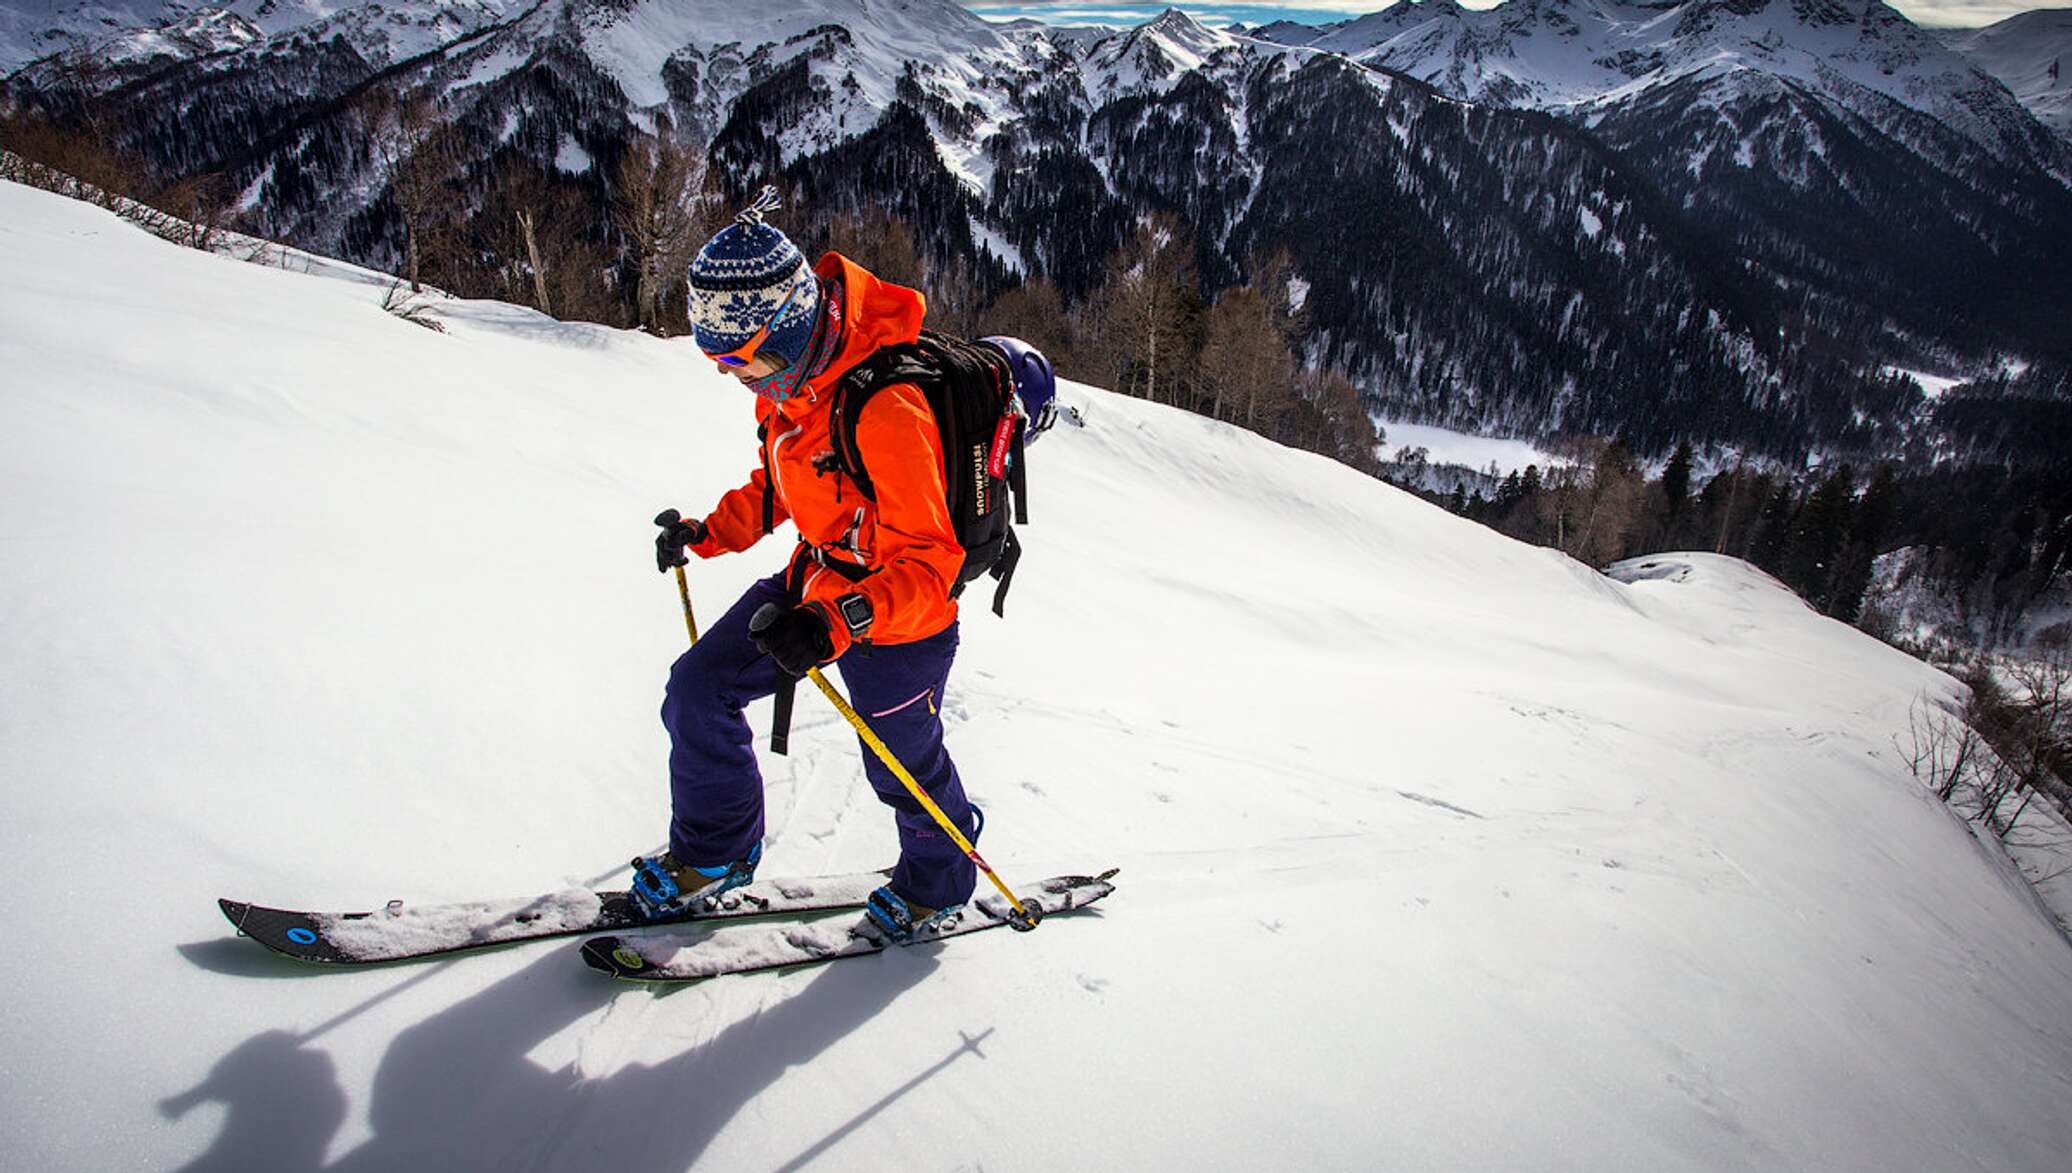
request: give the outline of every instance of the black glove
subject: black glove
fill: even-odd
[[[774,604],[764,604],[750,619],[748,630],[751,639],[759,649],[770,655],[784,672],[796,677],[806,675],[808,670],[832,659],[834,651],[829,622],[820,608],[811,605],[784,609]]]
[[[671,508],[656,516],[653,523],[662,528],[656,539],[657,563],[658,571],[665,572],[674,567],[686,565],[688,560],[683,551],[685,546],[703,542],[708,534],[706,528],[700,521],[683,519],[677,510]]]

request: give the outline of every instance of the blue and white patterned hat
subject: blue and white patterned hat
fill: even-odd
[[[698,346],[708,354],[723,354],[740,348],[767,323],[772,329],[764,348],[783,356],[793,368],[801,363],[813,332],[820,301],[818,281],[800,250],[783,232],[765,223],[762,216],[780,206],[774,187],[765,187],[748,208],[704,245],[689,268],[690,314]]]

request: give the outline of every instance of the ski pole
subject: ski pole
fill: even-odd
[[[987,877],[1012,906],[1015,914],[1007,919],[1010,927],[1023,931],[1034,929],[1037,920],[977,851],[975,847],[925,791],[889,748],[817,667],[808,669],[808,675],[842,716],[957,846]]]
[[[674,569],[688,631],[690,643],[694,645],[698,642],[699,636],[687,583],[684,566],[679,564]]]

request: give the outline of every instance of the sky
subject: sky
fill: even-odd
[[[1236,22],[1255,25],[1280,19],[1315,24],[1337,22],[1389,6],[1381,0],[1300,0],[1294,3],[1225,2],[1221,0],[1196,1],[1177,5],[1207,24],[1218,26]],[[1163,0],[1057,0],[1051,3],[990,3],[979,0],[965,5],[982,16],[1003,20],[1026,17],[1056,24],[1136,24],[1171,6]],[[1920,25],[1974,27],[1991,24],[2029,10],[2053,6],[2011,0],[1910,0],[1892,5]],[[1465,8],[1485,9],[1497,6],[1497,0],[1465,0]]]

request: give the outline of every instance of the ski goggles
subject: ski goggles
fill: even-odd
[[[706,352],[708,357],[722,365],[732,367],[744,367],[759,357],[773,367],[771,374],[780,373],[790,367],[790,360],[776,351],[763,352],[762,347],[767,343],[774,326],[782,317],[799,293],[801,285],[795,282],[791,290],[768,320],[741,346],[724,353]]]

